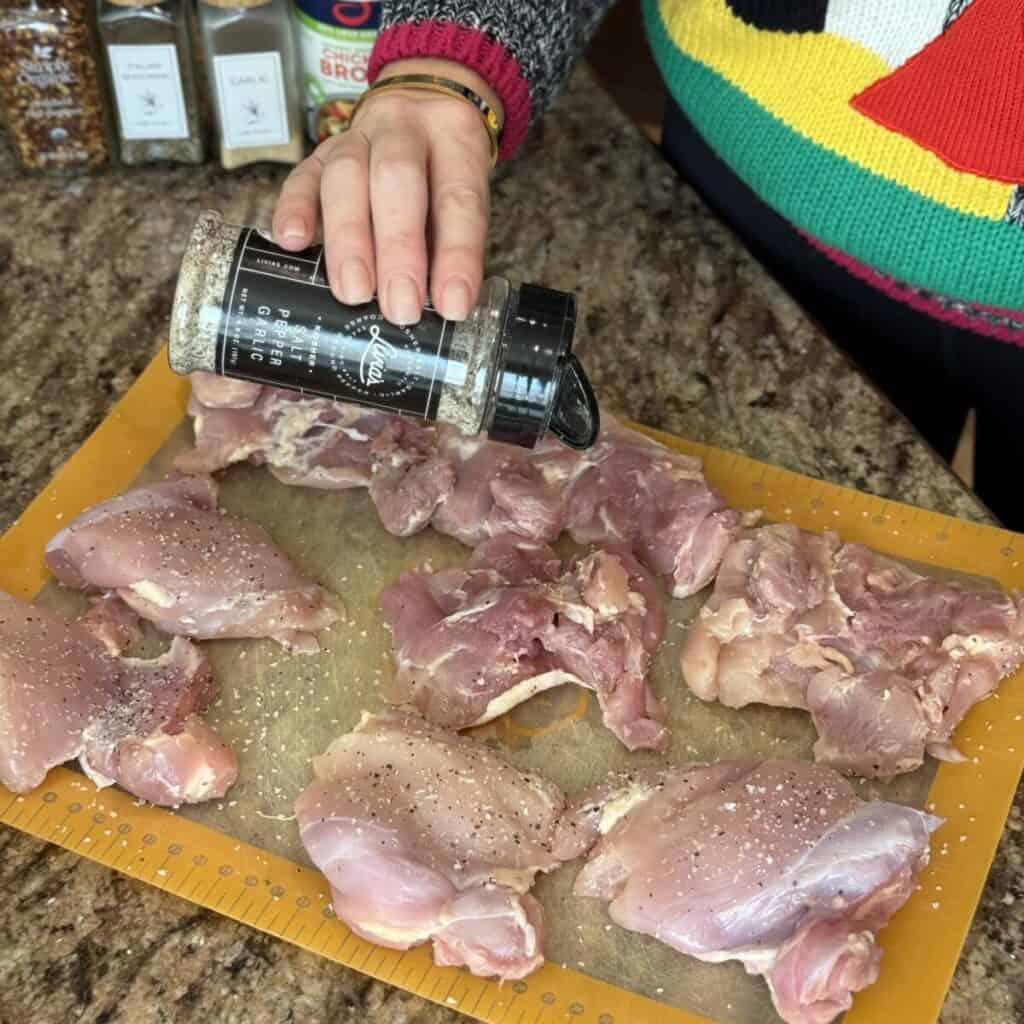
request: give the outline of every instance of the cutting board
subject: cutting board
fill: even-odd
[[[547,911],[546,967],[523,981],[501,986],[431,962],[428,947],[403,953],[374,946],[352,935],[331,913],[327,888],[304,854],[292,818],[291,801],[309,778],[310,757],[356,723],[362,710],[383,707],[378,690],[393,669],[376,597],[403,570],[428,562],[437,568],[465,561],[467,549],[430,531],[402,541],[382,531],[365,492],[330,493],[282,486],[257,467],[237,466],[223,476],[221,504],[262,523],[293,560],[346,600],[349,617],[331,630],[319,657],[290,656],[269,641],[207,643],[223,694],[209,717],[240,753],[241,780],[225,800],[176,812],[145,806],[117,790],[99,791],[74,769],[56,769],[37,792],[19,797],[0,789],[0,820],[305,948],[482,1020],[505,1022],[575,1021],[609,1024],[655,1020],[683,1024],[709,1019],[767,1024],[777,1020],[763,983],[734,964],[708,965],[680,956],[658,942],[611,926],[601,904],[572,897],[572,864],[541,880],[536,891]],[[847,1021],[931,1021],[937,1016],[987,874],[1024,761],[1024,678],[1016,677],[970,713],[955,737],[968,763],[928,765],[889,784],[861,783],[861,794],[924,806],[947,820],[933,839],[933,856],[916,893],[879,937],[885,952],[880,981],[856,998]],[[1020,536],[879,499],[648,430],[669,447],[703,457],[708,477],[736,508],[762,508],[768,518],[819,531],[826,529],[938,572],[984,577],[1010,589],[1024,584]],[[0,587],[72,615],[83,601],[50,581],[41,555],[47,539],[78,512],[140,480],[159,478],[191,437],[184,415],[189,384],[171,373],[161,352],[124,399],[0,541]],[[704,597],[670,602],[670,628],[653,673],[653,686],[670,701],[675,761],[743,756],[809,757],[814,735],[807,715],[781,708],[728,709],[694,700],[678,675],[678,642]],[[611,768],[658,760],[653,753],[630,755],[602,728],[596,703],[583,691],[566,686],[537,698],[478,732],[505,747],[510,758],[575,793]],[[139,652],[155,652],[165,640],[151,632]]]

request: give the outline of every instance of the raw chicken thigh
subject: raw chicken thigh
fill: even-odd
[[[177,458],[175,467],[186,473],[209,473],[244,460],[266,465],[272,474],[286,484],[329,489],[343,489],[369,486],[372,471],[371,446],[378,434],[398,417],[318,398],[305,397],[296,392],[221,378],[216,385],[206,379],[210,374],[192,375],[193,389],[189,404],[195,435],[195,447]]]
[[[117,656],[117,645],[130,634],[133,616],[117,602],[103,602],[76,622],[68,623],[52,612],[0,593],[0,782],[15,792],[27,792],[43,782],[49,769],[77,757],[88,775],[101,787],[116,782],[135,795],[155,803],[176,806],[222,796],[238,777],[234,753],[200,718],[217,695],[208,662],[198,648],[187,640],[175,637],[167,654],[149,661]]]
[[[237,409],[251,407],[256,401],[263,389],[261,384],[254,382],[222,376],[211,372],[198,371],[190,374],[191,394],[199,405],[211,408],[232,408]]]
[[[828,768],[803,762],[752,762],[747,761],[653,769],[624,775],[581,801],[581,812],[599,840],[573,885],[576,895],[608,900],[610,917],[623,928],[651,935],[682,953],[710,962],[737,960],[767,981],[778,1014],[790,1024],[825,1024],[850,1006],[852,994],[877,980],[881,955],[874,936],[909,897],[929,854],[929,836],[942,822],[922,812],[894,803],[861,801],[846,781]]]
[[[295,809],[304,847],[331,885],[335,912],[357,935],[391,948],[406,949],[432,939],[435,963],[465,966],[474,974],[518,979],[541,966],[542,915],[540,906],[528,893],[537,873],[550,871],[584,852],[586,831],[565,815],[565,800],[558,788],[535,775],[519,771],[484,744],[442,730],[411,714],[396,711],[374,716],[365,714],[357,729],[335,741],[314,763],[315,780],[298,798]]]
[[[437,531],[454,537],[461,542],[474,547],[490,538],[509,533],[531,540],[553,542],[566,527],[566,498],[564,490],[557,480],[549,479],[535,462],[532,453],[517,447],[487,441],[483,436],[465,437],[450,427],[441,431],[441,451],[454,469],[455,486],[434,514],[431,523]]]
[[[408,418],[394,417],[378,434],[371,446],[371,478],[369,484],[370,496],[385,528],[393,535],[404,537],[420,531],[428,525],[439,506],[449,498],[455,486],[455,471],[451,463],[438,449],[437,431]]]
[[[582,543],[627,544],[652,572],[671,577],[673,595],[681,597],[697,592],[712,579],[726,547],[739,529],[740,517],[704,479],[700,459],[677,453],[607,417],[598,443],[586,452],[573,451],[549,436],[533,451],[463,435],[449,427],[430,428],[416,420],[202,373],[194,375],[189,409],[195,430],[195,447],[178,458],[176,467],[188,473],[212,472],[244,459],[264,465],[283,483],[331,489],[367,486],[386,530],[403,537],[430,526],[472,547],[506,533],[550,543],[567,530]]]
[[[816,536],[785,523],[752,530],[731,544],[725,555],[712,595],[687,633],[682,653],[683,678],[699,697],[736,707],[755,702],[809,709],[820,737],[814,751],[819,760],[853,773],[882,777],[917,768],[927,752],[950,761],[960,758],[951,742],[952,731],[972,705],[995,690],[1000,680],[1024,662],[1024,606],[1019,598],[925,577],[858,544],[842,544],[834,534]]]
[[[458,729],[486,722],[543,690],[564,683],[576,683],[596,692],[605,723],[628,748],[665,749],[670,734],[662,724],[666,711],[645,682],[651,659],[665,631],[665,611],[652,579],[627,549],[598,550],[562,569],[557,555],[545,545],[507,535],[490,540],[476,549],[467,569],[409,573],[381,594],[381,607],[393,636],[397,666],[392,701],[412,704],[432,722]]]
[[[260,526],[218,511],[216,485],[210,477],[177,478],[132,490],[83,512],[47,544],[46,563],[61,582],[75,588],[113,591],[138,614],[166,632],[201,638],[269,637],[294,650],[313,653],[319,649],[316,634],[341,617],[341,603],[303,575],[291,564]]]
[[[578,455],[582,465],[573,468],[568,493],[568,530],[576,541],[584,543],[628,543],[647,567],[657,574],[671,576],[673,597],[685,597],[702,589],[714,576],[725,551],[740,526],[740,513],[727,508],[721,496],[705,482],[700,459],[675,452],[642,435],[607,419],[597,444]]]

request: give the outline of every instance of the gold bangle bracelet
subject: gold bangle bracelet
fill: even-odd
[[[364,102],[373,94],[402,89],[409,89],[446,95],[461,99],[471,104],[481,115],[490,141],[491,151],[491,167],[496,165],[500,150],[502,130],[497,114],[491,106],[473,90],[455,81],[431,75],[410,74],[391,77],[377,81],[359,97],[343,129],[345,130],[351,125]]]

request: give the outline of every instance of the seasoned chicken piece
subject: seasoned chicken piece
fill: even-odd
[[[626,549],[600,550],[575,561],[562,574],[556,554],[543,545],[505,535],[477,549],[468,568],[407,574],[381,594],[381,606],[394,640],[397,667],[392,701],[412,704],[432,722],[459,729],[489,721],[544,689],[570,682],[596,692],[605,723],[630,749],[666,747],[665,709],[645,682],[651,659],[665,632],[665,611],[653,580]]]
[[[568,491],[568,530],[576,541],[584,543],[625,543],[631,545],[644,564],[658,575],[671,576],[673,596],[684,597],[701,590],[713,577],[724,553],[740,526],[740,517],[704,479],[700,459],[672,451],[654,441],[605,417],[605,425],[596,445],[578,455],[581,465],[569,470],[571,481]]]
[[[175,637],[167,654],[152,660],[124,658],[109,650],[95,629],[101,615],[114,616],[126,628],[131,621],[125,608],[94,609],[78,622],[68,623],[52,612],[0,593],[0,782],[15,792],[26,792],[41,784],[50,768],[78,757],[86,773],[101,786],[116,782],[135,795],[155,803],[176,806],[222,796],[238,777],[235,755],[200,718],[217,695],[208,662],[195,645]],[[109,641],[121,633],[99,631]]]
[[[365,714],[356,730],[339,738],[314,763],[315,780],[298,798],[295,808],[304,848],[331,885],[335,912],[356,934],[379,944],[403,950],[432,939],[437,964],[464,965],[475,975],[521,978],[541,965],[542,917],[540,906],[527,894],[538,872],[547,872],[584,852],[589,830],[577,827],[558,788],[535,775],[516,769],[488,746],[428,724],[416,715],[396,711],[374,716]]]
[[[927,578],[858,544],[842,544],[834,534],[816,536],[786,523],[752,530],[728,548],[712,595],[688,631],[681,656],[684,679],[697,696],[736,707],[755,702],[809,709],[820,737],[814,751],[817,759],[852,773],[883,777],[917,768],[927,752],[950,761],[960,758],[951,742],[952,731],[972,705],[994,691],[1000,680],[1024,662],[1024,621],[1021,600],[995,591]]]
[[[828,768],[801,762],[744,762],[686,765],[627,774],[580,800],[581,812],[600,839],[573,885],[576,895],[608,900],[610,917],[623,928],[653,936],[681,952],[709,962],[737,960],[768,983],[778,1014],[790,1024],[825,1024],[850,1006],[852,994],[877,980],[881,955],[874,936],[911,895],[917,875],[928,861],[930,835],[942,821],[919,811],[893,803],[861,801],[846,781]]]
[[[46,561],[52,572],[66,585],[80,589],[113,591],[138,614],[166,632],[201,638],[269,637],[296,651],[317,652],[316,634],[341,617],[341,603],[303,575],[291,564],[260,526],[218,511],[216,485],[210,477],[175,478],[131,490],[84,512],[47,544]]]

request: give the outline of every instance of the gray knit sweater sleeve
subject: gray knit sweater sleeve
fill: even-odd
[[[544,112],[568,78],[574,63],[613,0],[382,0],[382,26],[369,67],[372,79],[384,65],[398,59],[416,57],[438,57],[460,61],[482,75],[501,97],[506,113],[506,154],[518,144],[529,123]]]

